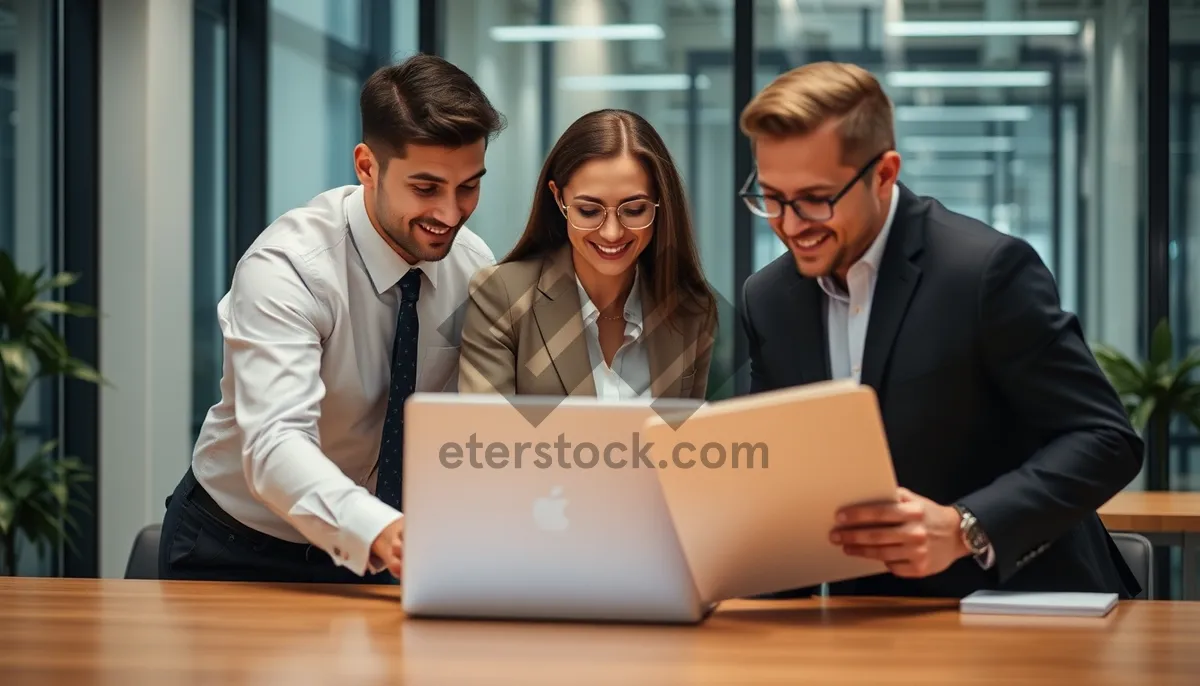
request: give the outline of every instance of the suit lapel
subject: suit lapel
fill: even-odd
[[[828,331],[823,302],[824,293],[815,279],[799,278],[792,288],[796,301],[797,315],[785,324],[790,330],[785,340],[795,341],[795,355],[798,363],[792,369],[797,376],[786,381],[785,386],[806,384],[831,379],[831,373],[828,350]]]
[[[862,383],[880,392],[896,338],[921,277],[921,271],[914,259],[923,247],[923,223],[913,194],[898,183],[895,190],[901,194],[873,293],[870,318],[863,351]]]
[[[538,284],[539,294],[532,309],[544,345],[530,360],[534,373],[540,376],[547,368],[553,368],[561,383],[564,393],[571,395],[596,395],[592,372],[592,367],[584,334],[580,304],[569,244],[545,258]]]

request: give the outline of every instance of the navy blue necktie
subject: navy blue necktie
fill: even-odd
[[[376,492],[378,499],[402,512],[401,487],[403,454],[404,402],[414,392],[416,379],[419,324],[416,308],[421,283],[419,270],[411,269],[400,281],[401,297],[392,352],[391,379],[387,410],[382,434]]]

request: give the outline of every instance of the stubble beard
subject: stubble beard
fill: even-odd
[[[438,221],[420,218],[408,219],[401,217],[397,219],[388,214],[384,201],[380,198],[376,213],[379,218],[381,226],[396,247],[400,248],[407,256],[419,262],[435,262],[446,258],[449,254],[462,223],[455,227],[441,239],[445,243],[440,247],[427,247],[418,236],[418,232],[424,231],[417,226],[418,221],[437,226],[446,226]]]

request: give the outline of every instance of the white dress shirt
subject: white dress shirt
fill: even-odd
[[[829,352],[832,376],[836,379],[851,378],[860,382],[864,347],[875,287],[882,258],[898,205],[899,189],[894,187],[889,213],[879,234],[860,260],[849,268],[846,280],[847,289],[843,290],[831,277],[820,277],[818,281],[825,294]],[[979,562],[987,570],[994,564],[994,550],[990,545],[985,553],[985,559]]]
[[[829,349],[832,377],[836,379],[851,378],[860,382],[863,351],[875,286],[882,257],[894,218],[899,198],[899,190],[894,188],[889,212],[880,233],[865,253],[848,271],[846,280],[848,291],[842,289],[832,277],[821,277],[817,280],[827,296],[825,300]]]
[[[420,323],[416,390],[456,392],[462,307],[468,296],[468,282],[478,269],[496,262],[485,242],[463,226],[448,256],[442,261],[409,266],[375,230],[366,212],[362,186],[346,186],[321,193],[306,206],[284,214],[261,234],[237,264],[229,290],[216,311],[225,342],[221,401],[208,411],[191,462],[198,481],[226,512],[250,527],[283,540],[313,544],[359,575],[379,570],[370,561],[370,546],[381,531],[403,515],[375,497],[375,476],[390,381],[391,353],[398,311],[400,278],[413,268],[424,274],[417,309]]]
[[[624,341],[614,356],[612,366],[607,364],[600,344],[598,324],[600,313],[584,289],[580,281],[576,278],[583,320],[583,324],[597,397],[601,399],[622,400],[651,397],[651,372],[649,364],[649,356],[644,337],[644,322],[641,301],[639,276],[635,273],[634,284],[624,306],[624,317],[626,321]]]

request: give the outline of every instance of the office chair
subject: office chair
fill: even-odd
[[[1154,599],[1154,551],[1153,546],[1147,538],[1141,534],[1126,532],[1117,532],[1110,535],[1142,588],[1142,593],[1135,598],[1144,599]]]
[[[136,536],[127,565],[124,579],[158,579],[158,554],[161,529],[161,524],[152,524],[143,528]]]

